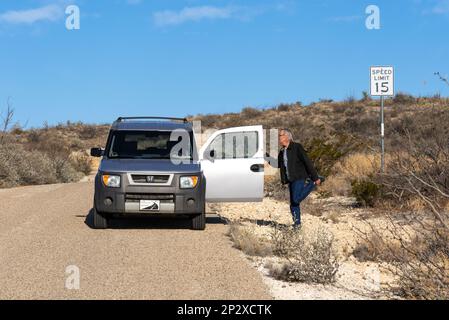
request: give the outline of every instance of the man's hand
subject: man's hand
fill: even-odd
[[[314,182],[316,184],[314,185],[320,186],[321,184],[321,180],[319,179]]]

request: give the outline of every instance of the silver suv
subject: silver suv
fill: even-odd
[[[93,222],[94,228],[102,229],[107,228],[109,218],[114,217],[179,215],[191,217],[192,229],[204,230],[206,225],[205,202],[228,202],[261,201],[263,197],[264,158],[263,145],[263,134],[261,126],[224,129],[213,133],[198,153],[197,146],[192,124],[185,119],[153,117],[122,117],[113,122],[105,148],[91,148],[91,156],[102,158],[95,180],[95,190],[93,210]]]

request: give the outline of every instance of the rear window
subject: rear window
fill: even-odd
[[[177,130],[173,131],[116,131],[111,133],[110,146],[107,154],[109,158],[132,158],[155,159],[186,159],[193,160],[192,154],[193,152],[193,133],[183,130]]]

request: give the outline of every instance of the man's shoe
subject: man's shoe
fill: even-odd
[[[319,174],[318,178],[321,180],[321,184],[325,182],[326,178],[324,176],[320,176]]]
[[[296,231],[300,231],[302,227],[302,225],[300,222],[299,224],[295,223],[293,226],[293,229]]]

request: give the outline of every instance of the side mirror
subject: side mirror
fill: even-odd
[[[211,151],[210,149],[209,156],[211,159],[215,159],[216,154],[215,156],[215,150],[212,149]]]
[[[104,149],[102,148],[92,148],[90,152],[90,155],[93,157],[102,157],[104,154]]]

